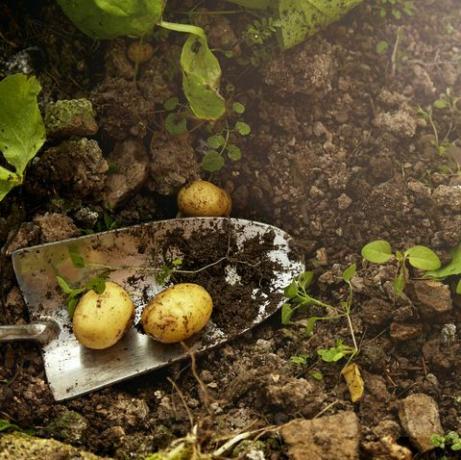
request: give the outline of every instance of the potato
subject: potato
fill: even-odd
[[[211,315],[213,306],[211,297],[207,291],[201,286],[193,283],[181,283],[168,288],[162,291],[155,296],[143,310],[141,320],[144,331],[158,341],[165,343],[173,343],[185,340],[205,327]]]
[[[180,191],[177,200],[179,209],[185,216],[208,216],[212,217],[229,216],[231,211],[232,203],[229,194],[224,190],[207,181],[197,180],[183,187]]]
[[[112,346],[120,339],[133,322],[135,309],[134,305],[128,294],[122,287],[115,283],[110,281],[106,281],[104,293],[98,294],[92,290],[85,293],[79,301],[76,307],[73,318],[73,332],[78,341],[87,348],[96,349],[104,349]]]

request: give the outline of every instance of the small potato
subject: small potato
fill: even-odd
[[[179,209],[184,215],[189,216],[217,217],[222,216],[229,216],[231,211],[232,205],[231,199],[228,193],[224,190],[207,181],[197,180],[183,187],[179,192],[177,200]]]
[[[133,303],[127,292],[120,286],[114,282],[106,281],[104,293],[98,294],[92,290],[85,293],[81,298],[76,307],[73,318],[73,332],[79,342],[87,348],[96,349],[104,349],[112,346],[123,336],[125,332],[132,324],[134,317],[135,308]]]
[[[173,343],[185,340],[205,327],[211,315],[213,306],[211,297],[207,291],[201,286],[193,283],[181,283],[168,288],[162,291],[152,299],[143,311],[141,321],[145,332],[151,336],[156,340],[165,343]]]

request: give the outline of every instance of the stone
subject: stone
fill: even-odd
[[[373,122],[374,125],[383,129],[398,137],[405,138],[411,138],[415,136],[417,125],[415,118],[406,110],[401,109],[394,112],[380,112],[375,118]]]
[[[0,460],[53,460],[64,459],[87,460],[99,460],[108,459],[108,457],[101,457],[55,440],[51,439],[43,439],[16,432],[9,434],[4,434],[0,439]]]
[[[22,248],[27,247],[40,242],[40,229],[37,225],[32,222],[23,222],[17,231],[12,231],[8,237],[8,241],[5,248],[5,253],[8,257],[15,251]]]
[[[46,213],[42,215],[36,215],[33,220],[39,227],[41,231],[41,242],[45,243],[62,240],[78,236],[80,236],[80,231],[71,218],[65,215],[57,213]]]
[[[389,436],[386,436],[375,442],[364,442],[362,445],[363,450],[367,453],[367,458],[370,458],[374,460],[412,460],[413,456],[411,450],[396,443],[395,439]]]
[[[450,186],[444,185],[439,185],[434,191],[432,196],[437,206],[437,207],[461,213],[461,185]]]
[[[53,103],[49,103],[45,109],[45,124],[47,136],[56,138],[59,137],[82,136],[91,136],[97,133],[98,126],[95,120],[95,115],[92,104],[88,99],[76,99],[74,100],[59,100]]]
[[[88,423],[85,417],[74,411],[65,408],[46,426],[46,431],[52,435],[52,436],[69,443],[76,443],[82,440],[88,427]]]
[[[359,460],[360,425],[357,415],[351,411],[345,411],[331,416],[326,416],[310,420],[296,419],[281,427],[281,433],[284,440],[288,446],[290,458],[294,460]]]
[[[133,398],[120,392],[111,405],[106,407],[106,406],[96,408],[96,412],[107,419],[111,424],[120,426],[124,429],[136,427],[145,422],[149,413],[149,408],[144,399],[137,398]]]
[[[390,326],[390,335],[393,340],[398,341],[405,341],[413,339],[421,335],[423,331],[422,325],[418,323],[405,323],[407,324],[394,322]]]
[[[452,310],[453,305],[449,286],[438,281],[432,280],[418,280],[420,281],[415,281],[410,285],[412,294],[411,297],[414,303],[417,307],[422,317],[430,319]]]
[[[398,413],[401,425],[403,429],[407,434],[414,445],[423,453],[434,449],[431,439],[432,435],[437,434],[443,434],[443,430],[440,420],[438,406],[434,399],[427,395],[422,393],[416,393],[407,397],[400,402],[400,407]]]
[[[115,208],[125,201],[139,190],[147,179],[149,171],[149,159],[145,149],[143,143],[135,139],[131,138],[116,144],[114,149],[107,159],[109,164],[115,171],[107,175],[103,197],[104,203],[110,208]]]

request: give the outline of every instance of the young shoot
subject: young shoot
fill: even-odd
[[[436,253],[429,248],[419,245],[411,247],[403,252],[399,251],[393,252],[390,244],[384,240],[375,240],[365,245],[361,250],[362,257],[370,262],[378,264],[384,264],[388,262],[393,258],[398,262],[398,273],[393,283],[396,294],[401,295],[404,290],[409,277],[407,262],[414,268],[424,271],[438,270],[441,266],[440,260]]]

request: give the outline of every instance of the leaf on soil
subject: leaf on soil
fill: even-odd
[[[343,274],[343,278],[345,282],[349,283],[351,280],[355,275],[357,270],[356,269],[356,264],[354,263],[352,264],[344,270]]]
[[[450,263],[443,267],[437,270],[432,270],[425,273],[425,275],[434,278],[442,279],[450,276],[461,275],[461,244],[456,247],[453,253]]]
[[[406,282],[405,277],[405,272],[403,268],[399,273],[397,277],[394,279],[393,284],[394,289],[395,293],[399,296],[401,295],[405,287]]]
[[[204,156],[202,160],[201,165],[202,169],[208,172],[215,172],[221,170],[225,163],[224,157],[218,152],[214,150],[209,150]]]
[[[410,264],[414,267],[418,269],[425,270],[437,270],[441,267],[441,263],[439,258],[436,253],[429,248],[422,246],[419,245],[412,247],[405,251],[405,254],[408,258]]]
[[[233,161],[238,161],[241,159],[242,155],[241,149],[237,146],[233,144],[229,144],[226,150],[228,158]]]
[[[283,325],[288,325],[294,312],[294,309],[288,303],[284,303],[282,306],[281,313],[281,321]]]
[[[0,169],[0,202],[13,187],[22,183],[23,173],[29,161],[33,158],[44,143],[46,138],[44,123],[38,106],[37,97],[41,90],[40,84],[36,78],[20,74],[6,76],[0,83],[0,150],[8,163],[15,168],[14,172],[2,167]]]
[[[169,113],[165,119],[165,127],[168,133],[172,135],[179,135],[184,134],[187,130],[187,120],[183,117],[178,116],[176,113]]]
[[[363,398],[364,392],[364,384],[363,380],[361,376],[360,369],[357,364],[351,363],[344,368],[341,373],[345,380],[348,387],[352,402],[354,403],[358,401]]]
[[[107,0],[57,0],[61,8],[78,29],[92,38],[101,39],[110,39],[121,36],[134,36],[138,37],[150,34],[153,30],[155,25],[159,23],[165,6],[165,0],[153,0],[149,1],[141,0],[120,0],[116,2]]]
[[[373,263],[382,264],[388,262],[392,257],[392,250],[390,245],[387,241],[383,240],[377,240],[369,243],[364,246],[361,251],[361,254],[363,258]]]

